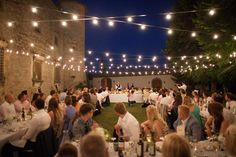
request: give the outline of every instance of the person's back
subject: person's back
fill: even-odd
[[[69,143],[64,143],[66,144],[63,144],[61,148],[60,148],[58,152],[55,156],[56,157],[78,157],[78,152],[77,148],[73,145]]]
[[[164,142],[163,141],[162,152],[162,156],[165,157],[191,157],[191,150],[189,145],[187,141],[183,138],[174,133],[173,133],[166,136]]]
[[[107,150],[105,141],[103,137],[95,133],[91,133],[83,137],[80,143],[80,156],[83,157],[107,157],[109,156]]]

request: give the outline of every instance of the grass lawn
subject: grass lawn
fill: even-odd
[[[115,125],[118,119],[118,117],[115,112],[113,108],[114,104],[112,103],[111,102],[110,106],[104,107],[104,110],[103,108],[102,113],[94,117],[94,120],[99,123],[102,127],[108,130],[111,134],[112,135],[114,125]],[[146,112],[145,108],[141,108],[141,104],[136,103],[132,105],[134,106],[128,107],[127,103],[126,106],[127,109],[140,123],[146,120]]]

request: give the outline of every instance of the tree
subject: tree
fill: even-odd
[[[233,36],[236,32],[236,21],[235,17],[236,9],[236,0],[207,0],[193,1],[193,4],[189,4],[187,0],[179,0],[175,8],[177,11],[182,9],[189,10],[195,8],[196,12],[184,14],[183,16],[176,16],[176,20],[173,20],[172,25],[180,29],[187,30],[194,30],[197,32],[197,36],[196,40],[190,39],[190,32],[183,32],[179,31],[175,32],[176,35],[168,39],[167,48],[167,53],[175,56],[184,55],[188,55],[197,56],[200,52],[204,56],[198,57],[196,61],[192,58],[187,58],[184,62],[189,62],[190,68],[184,68],[188,70],[188,73],[183,74],[185,79],[189,81],[190,80],[196,84],[201,84],[205,85],[211,82],[221,83],[223,87],[229,88],[236,80],[236,67],[235,58],[232,57],[232,52],[236,50],[236,42],[233,38]],[[208,11],[213,8],[215,8],[216,13],[213,17],[208,15]],[[214,40],[213,37],[214,34],[217,34],[219,38]],[[182,6],[189,6],[189,8],[185,8]],[[172,52],[176,48],[176,53]],[[179,65],[184,65],[181,61]],[[206,56],[210,57],[206,60]],[[189,22],[190,24],[184,24]],[[183,34],[186,33],[185,37]],[[234,92],[236,89],[234,87]],[[181,23],[184,23],[182,26]]]

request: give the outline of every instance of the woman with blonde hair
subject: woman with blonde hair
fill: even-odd
[[[194,104],[194,102],[192,98],[188,96],[185,96],[183,101],[183,105],[184,105],[188,106],[190,111],[190,115],[192,115],[198,122],[202,129],[204,128],[204,125],[201,118],[200,114],[200,110],[197,104]]]
[[[191,157],[191,151],[190,147],[188,143],[184,138],[180,136],[175,133],[172,133],[165,136],[165,139],[163,143],[162,150],[162,156],[165,157]]]
[[[226,132],[225,139],[225,144],[227,152],[229,153],[230,157],[236,157],[236,151],[235,147],[236,143],[236,125],[234,124],[235,125],[230,125],[227,130]]]
[[[62,131],[64,123],[64,110],[63,110],[60,108],[58,100],[55,98],[51,98],[48,105],[48,113],[51,119],[51,124],[53,128],[56,139],[59,145],[62,135]]]
[[[165,134],[168,127],[166,122],[161,118],[159,113],[158,112],[156,107],[152,105],[149,105],[146,109],[147,121],[143,122],[141,125],[141,126],[144,130],[145,134],[147,134],[151,132],[154,132],[155,138],[156,140],[160,140],[160,137],[163,137]]]

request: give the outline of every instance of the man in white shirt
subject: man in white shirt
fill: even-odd
[[[148,99],[150,104],[155,105],[156,105],[157,100],[159,95],[157,92],[157,89],[153,89],[153,90],[150,94]]]
[[[125,140],[129,140],[138,141],[139,137],[140,131],[139,123],[135,117],[127,111],[125,105],[122,103],[116,103],[114,109],[116,113],[119,117],[117,124],[115,126],[116,133],[118,136],[122,136],[120,129],[122,129],[123,133],[123,137],[124,137]]]
[[[5,101],[0,107],[0,120],[8,120],[13,119],[14,116],[15,118],[16,114],[15,107],[13,103],[14,99],[13,95],[9,93],[10,94],[6,94],[5,97]]]
[[[44,109],[45,104],[44,100],[40,99],[39,99],[35,101],[35,105],[37,109],[37,110],[34,114],[33,118],[27,123],[27,129],[26,133],[21,136],[20,139],[19,139],[12,141],[4,146],[2,152],[4,157],[9,157],[13,156],[13,151],[16,150],[33,149],[33,143],[36,142],[36,138],[37,136],[40,132],[49,128],[51,121],[51,119],[49,115]]]

